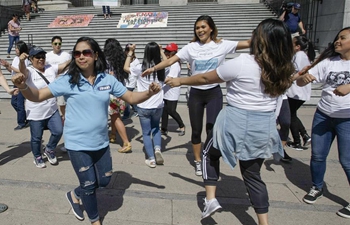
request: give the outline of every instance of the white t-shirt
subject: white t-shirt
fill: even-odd
[[[46,119],[50,117],[55,113],[58,108],[56,102],[56,98],[54,97],[47,100],[40,102],[33,102],[26,99],[25,103],[25,107],[28,120],[32,120],[37,121]],[[45,81],[37,72],[33,67],[27,67],[28,71],[28,78],[26,82],[27,86],[34,87],[39,89],[49,86]],[[50,83],[54,81],[58,72],[58,64],[54,65],[45,65],[45,73],[42,73],[47,79]]]
[[[305,101],[306,101],[310,100],[311,94],[311,83],[301,87],[296,84],[295,80],[292,85],[287,91],[286,93],[289,98]],[[306,66],[310,65],[310,63],[308,57],[305,53],[304,51],[299,51],[294,55],[293,59],[293,63],[297,73],[301,70]]]
[[[132,68],[138,65],[139,64],[141,63],[139,61],[136,57],[130,64],[130,71],[128,79],[125,79],[125,86],[128,88],[135,88],[136,86],[136,82],[138,75],[138,74],[133,73],[131,68]]]
[[[172,88],[168,85],[164,85],[163,89],[164,93],[164,99],[172,101],[178,101],[180,94],[180,87],[174,87]],[[167,73],[166,77],[169,77],[176,78],[181,76],[181,68],[179,63],[174,63],[170,68]]]
[[[59,64],[63,63],[69,60],[71,60],[72,56],[67,52],[62,51],[58,54],[56,54],[52,51],[46,54],[46,59],[45,63],[48,65],[52,65]],[[59,76],[63,74],[65,74],[66,71],[62,72],[64,73],[57,75]]]
[[[208,72],[214,70],[224,62],[226,55],[230,53],[234,53],[239,42],[233,41],[223,40],[217,44],[213,41],[206,44],[203,44],[199,42],[194,42],[190,43],[185,46],[176,54],[182,62],[186,61],[190,64],[191,68],[192,75]],[[194,88],[204,90],[211,89],[219,84],[207,84],[209,85],[191,86]]]
[[[19,63],[20,61],[18,56],[16,56],[13,60],[11,66],[17,69],[19,69]],[[29,60],[27,59],[25,59],[25,66],[27,67],[29,64]],[[16,72],[12,70],[11,73],[12,76],[16,74]]]
[[[350,84],[350,60],[342,60],[339,55],[335,57],[326,59],[317,64],[315,67],[309,70],[309,73],[315,77],[317,82],[323,83],[323,87],[322,91],[321,98],[317,106],[320,111],[331,117],[336,118],[350,118],[350,94],[343,96],[337,96],[332,92],[339,86],[347,84]]]
[[[221,80],[228,82],[226,83],[227,89],[227,94],[226,96],[228,104],[239,108],[247,110],[264,111],[273,111],[276,109],[277,97],[272,97],[269,95],[264,93],[264,86],[261,81],[261,70],[260,68],[255,60],[253,55],[246,54],[242,54],[236,58],[226,61],[223,65],[218,67],[216,71]]]
[[[141,77],[142,71],[142,64],[138,64],[138,65],[132,68],[130,66],[130,71],[138,75],[137,80],[137,90],[138,92],[142,92],[148,90],[151,83],[153,82],[157,83],[161,86],[163,86],[163,82],[158,81],[157,76],[154,81],[153,76],[153,74],[148,75],[150,76]],[[156,94],[151,97],[147,100],[143,102],[138,104],[137,106],[141,108],[148,109],[162,108],[164,104],[163,101],[163,89]]]

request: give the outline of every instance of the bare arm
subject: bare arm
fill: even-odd
[[[161,86],[153,82],[150,86],[149,89],[149,90],[142,92],[134,92],[128,91],[120,98],[127,102],[131,104],[137,104],[143,102],[148,99],[152,96],[157,93],[161,90]]]
[[[220,83],[224,82],[224,81],[220,79],[216,71],[217,70],[214,70],[203,74],[199,74],[188,77],[172,78],[168,77],[167,79],[166,77],[165,83],[172,87],[177,87],[181,85],[203,85],[207,84]]]
[[[286,11],[285,9],[281,15],[280,14],[279,20],[284,21]]]
[[[58,74],[60,74],[64,72],[67,68],[69,65],[71,61],[72,60],[67,60],[67,61],[58,65]]]
[[[301,20],[298,24],[298,25],[302,31],[302,34],[305,34],[306,32],[303,25],[302,21]]]
[[[250,47],[251,39],[243,41],[239,41],[236,49],[238,50],[245,49]]]
[[[333,92],[335,95],[340,96],[344,96],[349,94],[350,92],[350,84],[344,84],[346,85],[341,85],[336,88]]]
[[[36,102],[40,102],[48,99],[54,97],[51,92],[49,88],[47,87],[40,89],[35,88],[33,87],[29,87],[26,83],[27,76],[21,73],[16,73],[12,78],[12,80],[13,84],[17,86],[22,93],[25,98],[31,101]]]
[[[129,48],[128,54],[127,54],[123,69],[125,69],[123,70],[129,74],[130,72],[130,65],[132,61],[134,54],[135,48],[136,50],[136,45],[134,44],[132,45],[130,45]]]
[[[176,62],[180,60],[180,58],[176,55],[174,55],[174,56],[168,59],[164,60],[153,67],[146,70],[142,73],[142,76],[145,76],[150,74],[158,70],[160,70],[172,65]]]
[[[2,71],[0,69],[0,85],[5,89],[7,93],[11,95],[18,94],[18,90],[16,89],[12,89],[9,87],[5,78],[3,75]]]
[[[21,73],[27,77],[29,72],[28,73],[28,69],[26,67],[25,63],[25,59],[29,58],[27,57],[29,56],[25,53],[22,53],[19,57],[20,60],[19,65],[19,69],[20,73]]]

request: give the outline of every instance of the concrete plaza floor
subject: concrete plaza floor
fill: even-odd
[[[141,131],[139,120],[136,116],[126,122],[126,128],[133,147],[132,153],[122,154],[117,152],[121,141],[117,140],[118,144],[111,144],[114,171],[112,180],[107,188],[98,190],[98,201],[100,213],[104,225],[160,225],[235,224],[252,225],[257,224],[255,213],[249,202],[239,169],[231,170],[225,163],[221,163],[221,179],[218,185],[217,197],[224,210],[208,218],[201,221],[201,214],[205,194],[201,177],[195,176],[193,157],[190,141],[191,128],[189,123],[187,105],[181,104],[178,109],[186,125],[186,136],[179,137],[176,132],[177,124],[170,118],[169,133],[167,137],[163,136],[163,156],[165,160],[164,166],[158,166],[154,169],[149,168],[145,165]],[[30,136],[28,128],[18,131],[12,130],[16,125],[16,115],[9,102],[3,101],[0,105],[0,202],[5,203],[9,206],[8,210],[0,214],[0,225],[68,225],[90,224],[87,218],[82,222],[78,221],[73,214],[64,194],[78,185],[78,181],[66,153],[57,150],[59,165],[53,166],[46,162],[48,168],[40,169],[35,167],[30,147]],[[266,160],[262,169],[262,176],[268,187],[270,202],[269,220],[271,225],[319,225],[332,224],[341,225],[350,224],[350,220],[338,217],[335,213],[350,201],[349,185],[345,175],[338,161],[336,143],[334,143],[328,158],[327,170],[325,178],[326,185],[324,197],[319,199],[315,205],[308,205],[302,202],[302,198],[311,186],[311,179],[309,169],[310,149],[303,151],[296,151],[290,148],[285,149],[294,160],[289,163],[282,163],[271,160]],[[310,131],[312,118],[316,107],[305,107],[300,109],[299,114],[306,128]],[[48,142],[49,132],[44,133],[44,143]],[[58,148],[62,146],[62,141]]]

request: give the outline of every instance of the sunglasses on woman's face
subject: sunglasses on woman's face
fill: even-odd
[[[92,57],[94,53],[91,49],[85,49],[87,50],[79,51],[73,51],[73,56],[74,58],[78,58],[82,55],[80,54],[83,54],[83,56],[88,57]]]
[[[46,59],[46,55],[44,54],[38,54],[40,55],[35,55],[34,58],[39,59]]]
[[[63,44],[60,42],[54,42],[53,45],[57,46],[57,45],[61,46]]]

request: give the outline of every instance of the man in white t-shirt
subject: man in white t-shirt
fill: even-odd
[[[61,46],[62,48],[62,38],[59,36],[54,36],[51,41],[52,47],[53,50],[46,54],[46,64],[49,65],[61,64],[71,59],[71,54],[67,53],[69,52],[62,51]],[[64,120],[66,103],[62,95],[61,97],[57,97],[57,103],[60,109],[61,115]],[[65,73],[66,71],[58,75],[59,76]]]

